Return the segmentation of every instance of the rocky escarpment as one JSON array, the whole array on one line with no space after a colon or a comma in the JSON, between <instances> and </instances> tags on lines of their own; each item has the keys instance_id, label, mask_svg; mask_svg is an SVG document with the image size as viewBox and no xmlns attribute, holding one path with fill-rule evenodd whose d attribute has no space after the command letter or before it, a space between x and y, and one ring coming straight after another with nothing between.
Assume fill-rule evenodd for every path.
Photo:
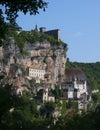
<instances>
[{"instance_id":1,"label":"rocky escarpment","mask_svg":"<svg viewBox=\"0 0 100 130\"><path fill-rule=\"evenodd\" d=\"M8 81L15 86L22 86L27 84L27 78L25 77L29 76L27 69L30 67L37 67L42 69L46 71L45 75L44 82L47 83L51 84L53 86L58 83L61 82L65 69L66 57L66 44L51 45L50 43L46 41L41 43L40 42L30 43L25 44L24 49L24 53L22 54L21 55L20 51L13 38L9 38L9 45L5 46L6 47L1 47L0 52L0 57L1 61L0 66L1 71L5 71L7 75L9 80Z\"/></svg>"}]
</instances>

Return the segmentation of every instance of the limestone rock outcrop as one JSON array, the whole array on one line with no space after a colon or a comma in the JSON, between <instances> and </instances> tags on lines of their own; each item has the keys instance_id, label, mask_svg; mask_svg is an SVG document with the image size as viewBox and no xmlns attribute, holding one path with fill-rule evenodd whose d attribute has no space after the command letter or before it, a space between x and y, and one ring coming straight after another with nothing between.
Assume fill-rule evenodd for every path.
<instances>
[{"instance_id":1,"label":"limestone rock outcrop","mask_svg":"<svg viewBox=\"0 0 100 130\"><path fill-rule=\"evenodd\" d=\"M49 83L53 85L57 84L57 83L61 82L62 78L63 75L65 71L66 55L66 43L65 45L61 44L55 45L54 46L50 44L50 43L46 41L41 43L39 42L33 43L29 43L24 46L24 54L21 54L19 49L17 45L16 45L14 40L12 39L14 38L10 38L9 41L9 45L8 45L4 47L0 48L0 61L1 59L2 63L0 63L0 68L6 72L9 78L9 81L15 85L16 87L17 85L21 86L24 84L26 84L25 77L26 76L27 78L28 74L28 71L26 70L30 67L40 67L40 68L45 70L46 74L45 75L45 81L43 82ZM15 80L16 78L16 82Z\"/></svg>"}]
</instances>

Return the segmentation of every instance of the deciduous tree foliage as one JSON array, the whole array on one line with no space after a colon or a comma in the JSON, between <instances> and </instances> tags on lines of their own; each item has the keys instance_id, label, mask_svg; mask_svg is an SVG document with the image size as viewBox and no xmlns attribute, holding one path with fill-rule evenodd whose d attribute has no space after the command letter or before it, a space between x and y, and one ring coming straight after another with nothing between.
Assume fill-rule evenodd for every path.
<instances>
[{"instance_id":1,"label":"deciduous tree foliage","mask_svg":"<svg viewBox=\"0 0 100 130\"><path fill-rule=\"evenodd\" d=\"M24 13L25 14L29 12L31 16L32 15L34 14L35 16L38 12L39 14L39 9L43 9L45 11L46 6L47 8L47 2L46 2L43 0L0 0L0 4L5 7L5 14L7 15L7 19L11 21L15 20L18 16L18 12L20 11Z\"/></svg>"},{"instance_id":2,"label":"deciduous tree foliage","mask_svg":"<svg viewBox=\"0 0 100 130\"><path fill-rule=\"evenodd\" d=\"M0 13L0 44L1 44L4 37L5 37L4 35L6 31L7 27L6 28L5 18L11 22L12 23L14 23L15 22L17 17L18 17L18 12L21 12L25 14L30 13L30 15L35 15L39 13L39 9L43 9L44 12L47 7L47 2L46 2L43 0L0 0L0 8L1 6Z\"/></svg>"}]
</instances>

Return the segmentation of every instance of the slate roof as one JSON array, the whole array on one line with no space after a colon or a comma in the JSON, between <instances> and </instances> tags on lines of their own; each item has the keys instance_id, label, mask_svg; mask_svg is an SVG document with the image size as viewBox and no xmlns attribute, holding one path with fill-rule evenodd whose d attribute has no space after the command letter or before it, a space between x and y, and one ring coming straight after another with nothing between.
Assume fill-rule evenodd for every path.
<instances>
[{"instance_id":1,"label":"slate roof","mask_svg":"<svg viewBox=\"0 0 100 130\"><path fill-rule=\"evenodd\" d=\"M81 69L77 68L68 68L65 70L65 74L63 79L65 80L63 81L70 81L75 79L76 77L77 79L78 80L86 80L86 75L85 74Z\"/></svg>"}]
</instances>

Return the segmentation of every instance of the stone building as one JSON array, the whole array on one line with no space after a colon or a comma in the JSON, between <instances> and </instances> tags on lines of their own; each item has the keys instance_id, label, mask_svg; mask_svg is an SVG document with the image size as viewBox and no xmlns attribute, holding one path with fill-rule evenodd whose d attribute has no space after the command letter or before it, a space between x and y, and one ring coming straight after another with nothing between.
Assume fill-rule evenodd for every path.
<instances>
[{"instance_id":1,"label":"stone building","mask_svg":"<svg viewBox=\"0 0 100 130\"><path fill-rule=\"evenodd\" d=\"M40 84L40 80L44 80L45 72L45 70L41 69L42 68L35 66L31 66L33 67L29 67L28 72L29 70L29 77L34 78L38 84L39 82Z\"/></svg>"},{"instance_id":2,"label":"stone building","mask_svg":"<svg viewBox=\"0 0 100 130\"><path fill-rule=\"evenodd\" d=\"M62 99L71 100L69 99L73 100L77 100L78 102L78 108L81 109L86 108L88 100L87 98L88 96L88 89L87 80L86 76L83 71L79 69L74 69L74 68L72 69L66 69L65 71L65 75L63 79L63 81L60 86L60 88L62 91Z\"/></svg>"},{"instance_id":3,"label":"stone building","mask_svg":"<svg viewBox=\"0 0 100 130\"><path fill-rule=\"evenodd\" d=\"M43 97L43 102L48 101L56 102L55 101L55 96L50 92L49 91L47 87L45 90L44 88Z\"/></svg>"},{"instance_id":4,"label":"stone building","mask_svg":"<svg viewBox=\"0 0 100 130\"><path fill-rule=\"evenodd\" d=\"M40 30L41 33L44 33L48 35L52 36L57 40L59 41L60 39L60 31L61 30L57 29L46 31L46 28L45 27L41 27Z\"/></svg>"},{"instance_id":5,"label":"stone building","mask_svg":"<svg viewBox=\"0 0 100 130\"><path fill-rule=\"evenodd\" d=\"M48 88L43 88L45 89L40 89L38 93L39 97L40 96L42 100L42 102L46 102L50 101L55 102L55 95L54 97L53 93L50 92Z\"/></svg>"}]
</instances>

